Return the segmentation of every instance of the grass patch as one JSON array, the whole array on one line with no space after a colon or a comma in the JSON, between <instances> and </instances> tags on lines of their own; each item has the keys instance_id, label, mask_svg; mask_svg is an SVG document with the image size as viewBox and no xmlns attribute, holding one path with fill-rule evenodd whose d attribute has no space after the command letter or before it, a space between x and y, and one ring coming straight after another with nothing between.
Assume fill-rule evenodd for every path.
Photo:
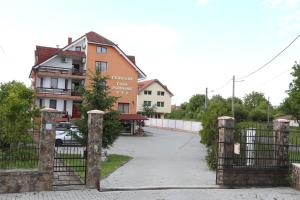
<instances>
[{"instance_id":1,"label":"grass patch","mask_svg":"<svg viewBox=\"0 0 300 200\"><path fill-rule=\"evenodd\" d=\"M116 170L123 165L129 161L132 157L124 155L110 154L112 155L108 155L107 160L102 162L101 165L101 179L103 179L107 177Z\"/></svg>"},{"instance_id":2,"label":"grass patch","mask_svg":"<svg viewBox=\"0 0 300 200\"><path fill-rule=\"evenodd\" d=\"M106 161L101 162L101 179L103 179L107 177L112 173L131 159L132 159L130 156L113 154L108 155L108 156ZM60 157L64 158L63 161L68 163L69 166L73 166L73 171L77 174L83 181L85 177L85 171L83 166L85 166L85 159L81 159L81 155L77 154L69 154L71 155L65 154L61 154ZM79 167L74 167L77 166Z\"/></svg>"}]
</instances>

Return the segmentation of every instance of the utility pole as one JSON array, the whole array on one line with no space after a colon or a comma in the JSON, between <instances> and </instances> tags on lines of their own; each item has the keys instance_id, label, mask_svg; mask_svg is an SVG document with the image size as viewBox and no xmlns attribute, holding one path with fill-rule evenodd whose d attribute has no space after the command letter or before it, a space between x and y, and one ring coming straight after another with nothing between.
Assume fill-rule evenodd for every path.
<instances>
[{"instance_id":1,"label":"utility pole","mask_svg":"<svg viewBox=\"0 0 300 200\"><path fill-rule=\"evenodd\" d=\"M233 75L233 81L232 96L232 116L234 119L234 104L235 90L235 75Z\"/></svg>"},{"instance_id":2,"label":"utility pole","mask_svg":"<svg viewBox=\"0 0 300 200\"><path fill-rule=\"evenodd\" d=\"M208 104L208 88L206 88L205 97L205 110L207 110Z\"/></svg>"}]
</instances>

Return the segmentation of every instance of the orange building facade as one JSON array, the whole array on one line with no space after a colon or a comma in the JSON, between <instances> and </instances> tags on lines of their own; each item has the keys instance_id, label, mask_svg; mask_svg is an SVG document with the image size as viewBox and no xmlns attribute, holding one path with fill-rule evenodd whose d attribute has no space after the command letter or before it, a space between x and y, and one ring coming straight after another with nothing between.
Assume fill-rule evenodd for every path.
<instances>
[{"instance_id":1,"label":"orange building facade","mask_svg":"<svg viewBox=\"0 0 300 200\"><path fill-rule=\"evenodd\" d=\"M147 77L137 66L135 62L135 57L126 55L115 43L94 32L90 32L72 42L71 38L68 39L68 45L63 48L54 48L37 46L35 53L36 59L35 64L32 68L30 75L32 82L32 86L36 92L36 98L35 105L42 107L50 107L66 113L70 117L75 118L80 117L76 105L81 102L81 98L75 90L81 85L89 87L90 83L89 77L97 70L103 75L109 78L107 82L109 89L109 95L119 97L113 108L125 114L136 114L137 103L138 81Z\"/></svg>"}]
</instances>

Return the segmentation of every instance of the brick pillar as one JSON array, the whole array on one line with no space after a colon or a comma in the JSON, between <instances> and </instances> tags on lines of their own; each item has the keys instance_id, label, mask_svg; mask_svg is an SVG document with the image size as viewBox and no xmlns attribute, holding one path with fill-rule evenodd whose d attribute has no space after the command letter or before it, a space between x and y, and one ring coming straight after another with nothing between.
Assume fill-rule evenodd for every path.
<instances>
[{"instance_id":1,"label":"brick pillar","mask_svg":"<svg viewBox=\"0 0 300 200\"><path fill-rule=\"evenodd\" d=\"M103 124L103 120L104 112L99 110L90 110L92 111L88 111L88 134L87 155L87 171L86 184L87 188L100 190L100 166L101 156L102 140Z\"/></svg>"},{"instance_id":2,"label":"brick pillar","mask_svg":"<svg viewBox=\"0 0 300 200\"><path fill-rule=\"evenodd\" d=\"M234 149L234 118L225 116L223 116L218 118L219 136L218 150L219 164L220 168L231 168L233 163Z\"/></svg>"},{"instance_id":3,"label":"brick pillar","mask_svg":"<svg viewBox=\"0 0 300 200\"><path fill-rule=\"evenodd\" d=\"M274 132L273 132L275 139L274 137L275 147L275 165L283 168L288 167L288 148L289 142L288 144L289 126L289 120L283 119L278 119L273 121L273 127Z\"/></svg>"},{"instance_id":4,"label":"brick pillar","mask_svg":"<svg viewBox=\"0 0 300 200\"><path fill-rule=\"evenodd\" d=\"M46 108L41 110L41 119L42 121L41 126L41 130L39 142L39 159L38 166L39 172L43 173L44 174L49 174L46 179L45 184L48 186L43 186L44 191L45 190L52 190L53 176L54 152L55 150L55 135L56 125L55 118L58 117L58 111L54 109L48 108Z\"/></svg>"}]
</instances>

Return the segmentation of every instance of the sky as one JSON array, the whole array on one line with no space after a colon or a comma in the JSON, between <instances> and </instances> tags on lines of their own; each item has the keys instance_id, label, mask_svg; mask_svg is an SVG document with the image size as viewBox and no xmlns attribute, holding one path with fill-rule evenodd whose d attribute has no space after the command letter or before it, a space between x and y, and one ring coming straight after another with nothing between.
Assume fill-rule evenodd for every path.
<instances>
[{"instance_id":1,"label":"sky","mask_svg":"<svg viewBox=\"0 0 300 200\"><path fill-rule=\"evenodd\" d=\"M219 94L226 98L232 96L232 76L236 76L235 89L235 96L242 98L248 93L255 91L264 93L270 100L273 105L278 105L287 96L286 92L292 79L291 72L295 61L300 61L300 38L293 43L283 54L261 70L246 78L241 78L261 67L285 47L300 34L300 0L173 0L53 0L49 1L41 0L0 0L0 82L4 83L13 80L18 80L30 86L29 74L34 62L34 50L36 45L53 46L59 45L61 47L66 46L68 37L75 39L90 31L94 31L116 43L126 54L135 55L137 64L146 74L148 79L158 79L170 89L174 95L171 102L178 105L188 100L194 94L205 94L205 88L208 88L208 97Z\"/></svg>"}]
</instances>

